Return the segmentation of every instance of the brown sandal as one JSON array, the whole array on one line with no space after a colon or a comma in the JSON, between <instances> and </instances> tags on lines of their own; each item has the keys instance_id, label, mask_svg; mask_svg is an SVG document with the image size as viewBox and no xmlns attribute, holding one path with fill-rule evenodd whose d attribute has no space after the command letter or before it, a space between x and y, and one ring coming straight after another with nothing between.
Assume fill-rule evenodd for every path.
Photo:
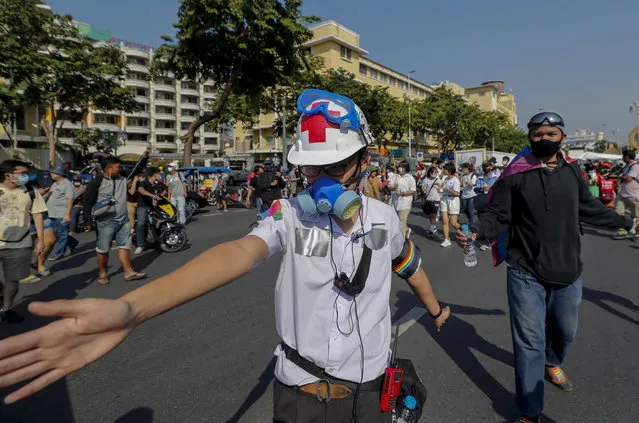
<instances>
[{"instance_id":1,"label":"brown sandal","mask_svg":"<svg viewBox=\"0 0 639 423\"><path fill-rule=\"evenodd\" d=\"M109 280L108 277L101 277L96 281L101 285L105 285L109 284Z\"/></svg>"}]
</instances>

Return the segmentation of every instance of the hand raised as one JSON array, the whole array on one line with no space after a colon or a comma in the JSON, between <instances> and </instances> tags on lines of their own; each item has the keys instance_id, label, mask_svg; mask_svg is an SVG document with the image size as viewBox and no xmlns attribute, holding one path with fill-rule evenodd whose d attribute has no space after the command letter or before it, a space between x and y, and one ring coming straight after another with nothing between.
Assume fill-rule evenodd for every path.
<instances>
[{"instance_id":1,"label":"hand raised","mask_svg":"<svg viewBox=\"0 0 639 423\"><path fill-rule=\"evenodd\" d=\"M95 361L113 349L131 333L135 326L132 309L128 303L121 300L84 299L80 300L62 300L46 303L36 302L29 304L29 310L36 315L45 316L61 317L61 319L41 328L0 341L0 388L5 387L38 376L35 380L5 398L5 403L9 404L29 396L61 378Z\"/></svg>"}]
</instances>

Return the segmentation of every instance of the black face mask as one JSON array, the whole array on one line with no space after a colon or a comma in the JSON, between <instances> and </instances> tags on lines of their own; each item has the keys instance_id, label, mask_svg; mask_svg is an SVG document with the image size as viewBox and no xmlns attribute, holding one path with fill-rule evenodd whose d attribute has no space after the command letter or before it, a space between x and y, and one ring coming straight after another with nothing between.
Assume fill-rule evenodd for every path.
<instances>
[{"instance_id":1,"label":"black face mask","mask_svg":"<svg viewBox=\"0 0 639 423\"><path fill-rule=\"evenodd\" d=\"M561 146L561 142L554 142L546 139L542 139L535 142L531 142L531 150L534 155L539 158L544 157L551 157L555 155L559 150Z\"/></svg>"}]
</instances>

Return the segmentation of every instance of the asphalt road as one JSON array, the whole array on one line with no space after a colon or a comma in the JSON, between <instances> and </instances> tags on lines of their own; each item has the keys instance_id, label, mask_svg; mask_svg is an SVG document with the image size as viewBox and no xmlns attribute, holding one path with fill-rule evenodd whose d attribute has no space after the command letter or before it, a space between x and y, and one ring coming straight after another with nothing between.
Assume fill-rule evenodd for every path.
<instances>
[{"instance_id":1,"label":"asphalt road","mask_svg":"<svg viewBox=\"0 0 639 423\"><path fill-rule=\"evenodd\" d=\"M102 360L13 406L0 405L0 423L75 422L79 423L270 422L271 416L273 368L273 351L278 339L274 326L273 289L280 261L275 257L232 284L143 325L127 341ZM491 268L489 252L482 253L477 268L465 268L460 248L443 249L423 236L425 220L416 209L409 221L413 229L412 239L421 247L425 267L440 300L450 305L454 315L438 334L404 282L396 278L390 298L393 319L403 324L397 355L412 359L429 391L424 422L503 422L515 419L512 354L505 287L505 267ZM589 230L583 241L583 257L585 264L583 302L580 311L580 328L564 369L577 387L569 395L547 384L545 422L634 422L639 411L639 291L637 278L639 243L610 240L604 232ZM94 297L115 298L146 282L125 282L115 256L111 259L110 286L98 286L93 234L80 234L81 244L74 256L53 265L54 275L39 283L21 287L19 311L25 311L29 301ZM213 245L246 234L255 214L239 209L222 215L211 211L198 214L187 228L192 247L178 254L163 254L150 250L133 260L136 269L157 276L166 274ZM30 315L22 325L0 325L0 339L46 324L47 320Z\"/></svg>"}]
</instances>

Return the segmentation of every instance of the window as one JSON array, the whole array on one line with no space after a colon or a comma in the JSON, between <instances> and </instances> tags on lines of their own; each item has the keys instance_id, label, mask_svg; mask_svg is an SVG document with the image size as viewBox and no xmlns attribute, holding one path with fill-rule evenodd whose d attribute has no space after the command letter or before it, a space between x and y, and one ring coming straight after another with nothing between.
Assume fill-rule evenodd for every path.
<instances>
[{"instance_id":1,"label":"window","mask_svg":"<svg viewBox=\"0 0 639 423\"><path fill-rule=\"evenodd\" d=\"M161 129L175 129L175 122L172 121L156 120L156 128Z\"/></svg>"},{"instance_id":2,"label":"window","mask_svg":"<svg viewBox=\"0 0 639 423\"><path fill-rule=\"evenodd\" d=\"M198 111L185 109L181 109L181 115L184 116L197 117L198 115Z\"/></svg>"},{"instance_id":3,"label":"window","mask_svg":"<svg viewBox=\"0 0 639 423\"><path fill-rule=\"evenodd\" d=\"M148 135L146 134L128 134L127 136L127 140L130 141L135 141L144 142L148 141Z\"/></svg>"},{"instance_id":4,"label":"window","mask_svg":"<svg viewBox=\"0 0 639 423\"><path fill-rule=\"evenodd\" d=\"M189 81L182 81L181 84L181 88L184 89L198 90L198 86L195 82Z\"/></svg>"},{"instance_id":5,"label":"window","mask_svg":"<svg viewBox=\"0 0 639 423\"><path fill-rule=\"evenodd\" d=\"M367 66L362 64L359 65L359 70L360 74L365 75L367 75Z\"/></svg>"},{"instance_id":6,"label":"window","mask_svg":"<svg viewBox=\"0 0 639 423\"><path fill-rule=\"evenodd\" d=\"M484 91L479 91L478 95L481 96L485 96L486 92Z\"/></svg>"},{"instance_id":7,"label":"window","mask_svg":"<svg viewBox=\"0 0 639 423\"><path fill-rule=\"evenodd\" d=\"M180 130L188 130L189 126L190 126L190 122L181 122L180 128L182 129Z\"/></svg>"},{"instance_id":8,"label":"window","mask_svg":"<svg viewBox=\"0 0 639 423\"><path fill-rule=\"evenodd\" d=\"M207 145L217 145L218 141L217 137L205 137L204 140L204 144Z\"/></svg>"},{"instance_id":9,"label":"window","mask_svg":"<svg viewBox=\"0 0 639 423\"><path fill-rule=\"evenodd\" d=\"M116 125L117 123L117 117L113 115L96 114L94 122L98 124L109 124Z\"/></svg>"},{"instance_id":10,"label":"window","mask_svg":"<svg viewBox=\"0 0 639 423\"><path fill-rule=\"evenodd\" d=\"M15 125L17 130L22 131L26 130L25 117L25 111L26 110L22 109L15 112Z\"/></svg>"},{"instance_id":11,"label":"window","mask_svg":"<svg viewBox=\"0 0 639 423\"><path fill-rule=\"evenodd\" d=\"M169 78L159 78L155 81L156 83L156 84L172 86L174 86L174 80L173 80Z\"/></svg>"},{"instance_id":12,"label":"window","mask_svg":"<svg viewBox=\"0 0 639 423\"><path fill-rule=\"evenodd\" d=\"M129 64L141 65L142 66L147 66L148 64L146 59L134 57L128 57L127 60Z\"/></svg>"},{"instance_id":13,"label":"window","mask_svg":"<svg viewBox=\"0 0 639 423\"><path fill-rule=\"evenodd\" d=\"M161 92L156 92L155 95L155 99L160 100L167 100L171 101L175 100L175 95L171 93Z\"/></svg>"},{"instance_id":14,"label":"window","mask_svg":"<svg viewBox=\"0 0 639 423\"><path fill-rule=\"evenodd\" d=\"M215 91L214 87L206 85L204 87L204 93L208 94L211 93L215 93Z\"/></svg>"},{"instance_id":15,"label":"window","mask_svg":"<svg viewBox=\"0 0 639 423\"><path fill-rule=\"evenodd\" d=\"M376 79L378 78L378 72L376 70L372 69L371 68L370 74L371 78Z\"/></svg>"},{"instance_id":16,"label":"window","mask_svg":"<svg viewBox=\"0 0 639 423\"><path fill-rule=\"evenodd\" d=\"M150 107L148 104L142 103L138 103L139 108L138 111L141 112L148 112L150 111Z\"/></svg>"},{"instance_id":17,"label":"window","mask_svg":"<svg viewBox=\"0 0 639 423\"><path fill-rule=\"evenodd\" d=\"M198 104L199 102L197 97L181 95L181 101L184 103L194 104Z\"/></svg>"},{"instance_id":18,"label":"window","mask_svg":"<svg viewBox=\"0 0 639 423\"><path fill-rule=\"evenodd\" d=\"M397 80L396 78L391 76L390 79L390 85L394 87L397 85Z\"/></svg>"},{"instance_id":19,"label":"window","mask_svg":"<svg viewBox=\"0 0 639 423\"><path fill-rule=\"evenodd\" d=\"M386 83L387 81L387 75L383 73L380 73L380 78L381 82L382 82Z\"/></svg>"},{"instance_id":20,"label":"window","mask_svg":"<svg viewBox=\"0 0 639 423\"><path fill-rule=\"evenodd\" d=\"M175 142L175 137L170 135L158 135L156 138L157 142Z\"/></svg>"},{"instance_id":21,"label":"window","mask_svg":"<svg viewBox=\"0 0 639 423\"><path fill-rule=\"evenodd\" d=\"M171 107L161 106L156 106L156 113L173 115L174 113L175 115L175 109Z\"/></svg>"},{"instance_id":22,"label":"window","mask_svg":"<svg viewBox=\"0 0 639 423\"><path fill-rule=\"evenodd\" d=\"M148 127L149 127L149 120L144 118L128 118L128 126Z\"/></svg>"},{"instance_id":23,"label":"window","mask_svg":"<svg viewBox=\"0 0 639 423\"><path fill-rule=\"evenodd\" d=\"M133 88L131 91L132 95L136 96L147 97L148 95L148 90L147 90L144 88Z\"/></svg>"},{"instance_id":24,"label":"window","mask_svg":"<svg viewBox=\"0 0 639 423\"><path fill-rule=\"evenodd\" d=\"M340 57L347 60L351 60L351 56L352 52L351 49L344 46L340 46Z\"/></svg>"}]
</instances>

